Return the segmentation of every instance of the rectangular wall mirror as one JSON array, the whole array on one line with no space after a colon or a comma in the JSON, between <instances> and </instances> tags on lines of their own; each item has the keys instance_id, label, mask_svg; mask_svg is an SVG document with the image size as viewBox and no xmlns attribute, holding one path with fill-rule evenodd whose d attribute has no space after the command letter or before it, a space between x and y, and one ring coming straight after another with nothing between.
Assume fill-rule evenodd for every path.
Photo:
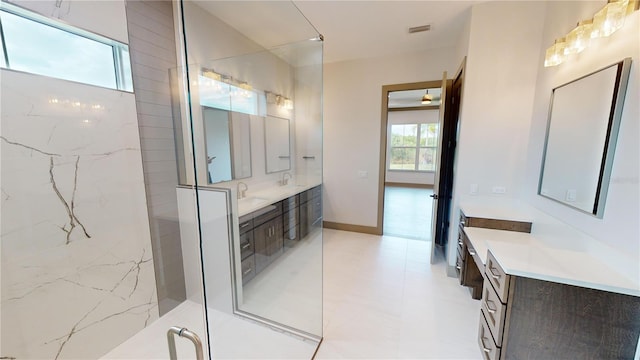
<instances>
[{"instance_id":1,"label":"rectangular wall mirror","mask_svg":"<svg viewBox=\"0 0 640 360\"><path fill-rule=\"evenodd\" d=\"M264 120L265 139L266 173L272 173L281 171L290 170L291 166L290 151L290 126L289 119L282 118L271 116L266 116Z\"/></svg>"},{"instance_id":2,"label":"rectangular wall mirror","mask_svg":"<svg viewBox=\"0 0 640 360\"><path fill-rule=\"evenodd\" d=\"M252 177L251 160L250 114L248 114L203 106L203 115L207 161L208 184Z\"/></svg>"},{"instance_id":3,"label":"rectangular wall mirror","mask_svg":"<svg viewBox=\"0 0 640 360\"><path fill-rule=\"evenodd\" d=\"M548 121L546 142L541 171L538 193L543 196L601 218L603 213L624 101L631 63L631 58L619 62L557 87L553 89Z\"/></svg>"}]
</instances>

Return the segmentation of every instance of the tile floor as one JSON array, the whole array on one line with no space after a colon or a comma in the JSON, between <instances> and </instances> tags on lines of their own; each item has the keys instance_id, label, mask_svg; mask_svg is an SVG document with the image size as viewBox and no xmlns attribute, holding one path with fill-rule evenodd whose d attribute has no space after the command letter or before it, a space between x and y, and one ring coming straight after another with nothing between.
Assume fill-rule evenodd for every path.
<instances>
[{"instance_id":1,"label":"tile floor","mask_svg":"<svg viewBox=\"0 0 640 360\"><path fill-rule=\"evenodd\" d=\"M477 344L477 331L480 312L480 303L472 299L468 290L458 284L458 279L446 277L444 260L434 265L429 264L430 242L385 236L378 236L324 229L324 340L314 359L481 359L481 354Z\"/></svg>"},{"instance_id":2,"label":"tile floor","mask_svg":"<svg viewBox=\"0 0 640 360\"><path fill-rule=\"evenodd\" d=\"M421 240L425 240L429 241L431 237L432 208L433 200L428 196L434 193L432 189L409 188L405 187L385 186L385 199L383 231L385 235Z\"/></svg>"}]
</instances>

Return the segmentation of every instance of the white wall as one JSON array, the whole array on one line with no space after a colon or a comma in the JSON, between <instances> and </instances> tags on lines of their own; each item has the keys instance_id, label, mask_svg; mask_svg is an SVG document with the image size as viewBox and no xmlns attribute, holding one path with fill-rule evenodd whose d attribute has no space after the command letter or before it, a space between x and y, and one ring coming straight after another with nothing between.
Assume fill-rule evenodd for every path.
<instances>
[{"instance_id":1,"label":"white wall","mask_svg":"<svg viewBox=\"0 0 640 360\"><path fill-rule=\"evenodd\" d=\"M577 229L634 259L635 271L640 274L637 264L640 253L640 228L637 223L640 218L640 189L639 185L640 171L640 107L639 98L640 76L639 72L640 54L640 12L636 11L628 17L623 28L606 39L599 39L593 42L589 48L559 66L550 68L540 68L535 89L535 97L528 150L524 196L532 205L561 221ZM599 219L554 202L537 195L537 183L541 164L549 105L552 88L621 60L626 57L633 57L632 66L622 116L607 199L603 218ZM544 48L553 42L554 38L559 37L572 29L576 20L591 17L603 4L599 2L552 2L547 5L543 46L538 57L541 65Z\"/></svg>"},{"instance_id":2,"label":"white wall","mask_svg":"<svg viewBox=\"0 0 640 360\"><path fill-rule=\"evenodd\" d=\"M459 61L455 57L455 48L444 48L409 55L349 61L325 64L324 71L324 184L323 213L325 221L364 226L375 227L377 222L381 113L382 86L386 85L424 81L440 80L445 69L450 75L459 67ZM358 176L358 171L365 171L367 175L364 179Z\"/></svg>"},{"instance_id":3,"label":"white wall","mask_svg":"<svg viewBox=\"0 0 640 360\"><path fill-rule=\"evenodd\" d=\"M478 184L478 195L517 197L522 195L527 156L527 147L537 72L541 65L540 52L544 20L545 2L487 2L472 7L465 79L460 113L459 138L455 168L451 224L449 231L449 264L454 263L460 201L470 196L471 184ZM491 194L494 186L504 187L507 193L500 195Z\"/></svg>"},{"instance_id":4,"label":"white wall","mask_svg":"<svg viewBox=\"0 0 640 360\"><path fill-rule=\"evenodd\" d=\"M439 110L416 110L414 111L388 111L387 144L387 161L386 168L388 169L390 160L389 149L389 142L391 138L390 133L391 125L396 124L414 124L437 123L439 120ZM434 185L434 172L420 172L392 171L386 170L385 177L385 182L430 185Z\"/></svg>"}]
</instances>

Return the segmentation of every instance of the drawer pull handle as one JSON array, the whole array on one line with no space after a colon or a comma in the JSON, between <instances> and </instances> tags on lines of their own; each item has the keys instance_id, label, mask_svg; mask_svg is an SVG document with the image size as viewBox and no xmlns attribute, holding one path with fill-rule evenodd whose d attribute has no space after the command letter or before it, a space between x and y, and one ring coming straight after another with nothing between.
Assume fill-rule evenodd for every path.
<instances>
[{"instance_id":1,"label":"drawer pull handle","mask_svg":"<svg viewBox=\"0 0 640 360\"><path fill-rule=\"evenodd\" d=\"M254 269L250 268L248 269L242 273L244 274L242 275L246 275L253 271L253 270Z\"/></svg>"},{"instance_id":2,"label":"drawer pull handle","mask_svg":"<svg viewBox=\"0 0 640 360\"><path fill-rule=\"evenodd\" d=\"M476 254L476 252L472 249L468 249L468 251L471 256L475 256Z\"/></svg>"},{"instance_id":3,"label":"drawer pull handle","mask_svg":"<svg viewBox=\"0 0 640 360\"><path fill-rule=\"evenodd\" d=\"M500 279L500 274L497 269L496 269L493 267L489 267L490 275L495 279Z\"/></svg>"},{"instance_id":4,"label":"drawer pull handle","mask_svg":"<svg viewBox=\"0 0 640 360\"><path fill-rule=\"evenodd\" d=\"M487 353L489 353L493 350L491 349L486 347L485 344L485 340L486 338L482 336L481 339L482 346L482 350Z\"/></svg>"},{"instance_id":5,"label":"drawer pull handle","mask_svg":"<svg viewBox=\"0 0 640 360\"><path fill-rule=\"evenodd\" d=\"M487 299L485 302L487 308L489 312L489 313L493 314L497 311L497 307L489 305L492 304L496 305L495 304L492 300Z\"/></svg>"},{"instance_id":6,"label":"drawer pull handle","mask_svg":"<svg viewBox=\"0 0 640 360\"><path fill-rule=\"evenodd\" d=\"M242 250L249 248L251 245L251 243L248 243L242 246Z\"/></svg>"},{"instance_id":7,"label":"drawer pull handle","mask_svg":"<svg viewBox=\"0 0 640 360\"><path fill-rule=\"evenodd\" d=\"M463 242L459 240L458 242L458 246L462 247L463 246Z\"/></svg>"},{"instance_id":8,"label":"drawer pull handle","mask_svg":"<svg viewBox=\"0 0 640 360\"><path fill-rule=\"evenodd\" d=\"M245 227L249 226L249 223L245 223L240 225L241 228L245 228Z\"/></svg>"},{"instance_id":9,"label":"drawer pull handle","mask_svg":"<svg viewBox=\"0 0 640 360\"><path fill-rule=\"evenodd\" d=\"M457 265L456 268L457 270L461 270L461 266Z\"/></svg>"}]
</instances>

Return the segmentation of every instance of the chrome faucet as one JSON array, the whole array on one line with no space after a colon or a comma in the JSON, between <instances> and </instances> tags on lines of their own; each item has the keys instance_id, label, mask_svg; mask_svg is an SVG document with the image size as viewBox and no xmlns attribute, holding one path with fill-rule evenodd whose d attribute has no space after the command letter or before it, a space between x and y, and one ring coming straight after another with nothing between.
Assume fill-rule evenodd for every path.
<instances>
[{"instance_id":1,"label":"chrome faucet","mask_svg":"<svg viewBox=\"0 0 640 360\"><path fill-rule=\"evenodd\" d=\"M281 184L281 186L285 186L288 185L288 181L293 178L289 172L285 172L282 177Z\"/></svg>"},{"instance_id":2,"label":"chrome faucet","mask_svg":"<svg viewBox=\"0 0 640 360\"><path fill-rule=\"evenodd\" d=\"M237 186L237 195L238 199L242 199L246 196L246 192L248 189L248 185L243 182L239 182ZM241 184L244 188L241 191Z\"/></svg>"}]
</instances>

